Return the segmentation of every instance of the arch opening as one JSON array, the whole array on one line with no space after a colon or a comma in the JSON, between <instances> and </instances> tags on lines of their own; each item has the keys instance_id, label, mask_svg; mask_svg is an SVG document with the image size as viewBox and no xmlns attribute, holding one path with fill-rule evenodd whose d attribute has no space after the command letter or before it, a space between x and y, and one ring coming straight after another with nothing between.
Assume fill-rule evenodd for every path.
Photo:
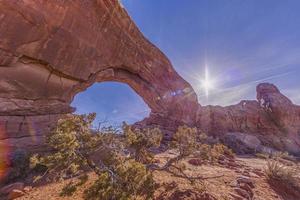
<instances>
[{"instance_id":1,"label":"arch opening","mask_svg":"<svg viewBox=\"0 0 300 200\"><path fill-rule=\"evenodd\" d=\"M149 116L151 110L141 97L127 84L119 82L111 81L95 83L86 89L86 90L79 93L75 96L71 104L71 106L76 108L75 114L82 114L94 112L98 115L93 125L96 127L100 124L106 126L120 126L123 121L130 124L140 121Z\"/></svg>"}]
</instances>

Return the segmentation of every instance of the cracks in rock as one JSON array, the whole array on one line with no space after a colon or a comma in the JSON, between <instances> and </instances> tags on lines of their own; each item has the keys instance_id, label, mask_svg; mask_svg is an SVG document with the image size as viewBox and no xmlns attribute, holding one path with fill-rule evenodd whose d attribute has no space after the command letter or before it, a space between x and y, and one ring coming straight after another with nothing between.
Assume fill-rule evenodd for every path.
<instances>
[{"instance_id":1,"label":"cracks in rock","mask_svg":"<svg viewBox=\"0 0 300 200\"><path fill-rule=\"evenodd\" d=\"M9 4L4 4L4 6L13 11L14 11L20 15L18 16L20 16L28 23L34 26L38 25L32 21L33 20L31 20L27 18L29 17L25 16L26 15L19 10L15 8L18 6Z\"/></svg>"},{"instance_id":2,"label":"cracks in rock","mask_svg":"<svg viewBox=\"0 0 300 200\"><path fill-rule=\"evenodd\" d=\"M29 135L17 136L9 137L1 138L0 141L12 139L16 139L29 138L40 137L44 137L44 134L39 134L32 136L33 135Z\"/></svg>"},{"instance_id":3,"label":"cracks in rock","mask_svg":"<svg viewBox=\"0 0 300 200\"><path fill-rule=\"evenodd\" d=\"M163 109L163 107L156 99L162 99L161 95L159 94L149 81L145 80L142 76L137 73L134 73L126 69L126 67L119 66L119 67L114 66L110 66L104 69L102 69L96 72L91 74L86 80L75 77L57 70L45 61L38 59L25 55L20 55L22 56L17 56L20 63L25 64L33 64L46 69L50 72L46 81L46 86L48 85L52 75L56 75L60 80L61 85L63 85L62 79L67 79L73 81L78 82L78 84L73 85L78 88L72 91L76 93L81 91L91 85L95 82L98 75L102 72L106 70L113 70L117 74L119 73L128 74L129 78L133 80L136 79L149 89L149 92L152 93L153 92L154 99L147 99L141 95L142 98L144 98L145 102L149 102L153 101L157 110ZM64 100L52 98L45 98L45 100L56 100L63 103L69 103L69 100ZM22 100L28 100L35 101L44 100L44 98L38 98L34 99L22 98ZM115 77L115 74L111 79L122 82L122 77ZM11 100L19 109L21 107L17 103ZM140 91L136 91L140 96ZM149 105L149 106L153 108L153 105ZM136 87L132 87L136 89ZM126 83L129 84L131 83Z\"/></svg>"},{"instance_id":4,"label":"cracks in rock","mask_svg":"<svg viewBox=\"0 0 300 200\"><path fill-rule=\"evenodd\" d=\"M58 70L53 67L48 63L45 61L38 59L34 58L24 55L22 55L18 61L24 64L37 64L42 66L53 74L58 75L56 76L60 77L74 81L80 82L81 83L86 82L86 80L75 77L64 73Z\"/></svg>"},{"instance_id":5,"label":"cracks in rock","mask_svg":"<svg viewBox=\"0 0 300 200\"><path fill-rule=\"evenodd\" d=\"M24 122L26 118L27 117L23 116L23 120L22 121L19 125L18 130L18 134L21 133Z\"/></svg>"}]
</instances>

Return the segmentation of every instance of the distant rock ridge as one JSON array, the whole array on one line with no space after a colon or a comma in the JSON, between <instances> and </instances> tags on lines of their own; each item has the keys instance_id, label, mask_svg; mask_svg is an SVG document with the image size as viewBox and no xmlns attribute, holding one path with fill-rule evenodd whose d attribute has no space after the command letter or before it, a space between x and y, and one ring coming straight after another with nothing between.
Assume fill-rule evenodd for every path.
<instances>
[{"instance_id":1,"label":"distant rock ridge","mask_svg":"<svg viewBox=\"0 0 300 200\"><path fill-rule=\"evenodd\" d=\"M273 148L274 150L287 151L293 154L300 155L300 106L293 104L287 97L283 95L275 85L268 83L262 83L257 86L257 100L242 100L239 104L224 107L220 106L198 106L195 126L201 130L223 140L227 133L238 133L235 135L239 135L239 133L248 134L260 140L262 146ZM181 123L158 115L150 115L150 117L141 122L137 123L141 126L157 124L173 133L176 129L176 124Z\"/></svg>"},{"instance_id":2,"label":"distant rock ridge","mask_svg":"<svg viewBox=\"0 0 300 200\"><path fill-rule=\"evenodd\" d=\"M160 126L166 133L176 130L179 125L185 124L196 127L216 137L221 137L228 133L238 132L252 135L258 138L262 144L279 150L284 150L300 155L300 107L292 103L288 98L281 94L276 86L266 83L257 86L257 101L241 101L239 104L225 107L217 106L201 106L198 102L196 94L191 86L175 71L167 57L144 37L117 0L64 1L58 0L48 1L40 0L30 1L2 0L0 4L0 145L8 145L10 149L25 148L33 151L44 150L40 148L45 136L56 123L58 119L74 111L70 104L77 93L83 91L96 82L115 81L126 83L136 91L150 107L151 113L149 117L134 125L139 126Z\"/></svg>"}]
</instances>

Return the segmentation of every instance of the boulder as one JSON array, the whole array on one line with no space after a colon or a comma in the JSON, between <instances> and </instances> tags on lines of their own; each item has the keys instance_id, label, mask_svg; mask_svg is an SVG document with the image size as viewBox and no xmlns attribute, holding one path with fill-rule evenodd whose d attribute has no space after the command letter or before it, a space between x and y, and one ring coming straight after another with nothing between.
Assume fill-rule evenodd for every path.
<instances>
[{"instance_id":1,"label":"boulder","mask_svg":"<svg viewBox=\"0 0 300 200\"><path fill-rule=\"evenodd\" d=\"M251 154L257 152L259 149L261 145L261 141L256 137L255 136L243 133L239 133L237 132L235 133L226 133L224 137L223 142L229 147L235 151L235 153L240 154Z\"/></svg>"}]
</instances>

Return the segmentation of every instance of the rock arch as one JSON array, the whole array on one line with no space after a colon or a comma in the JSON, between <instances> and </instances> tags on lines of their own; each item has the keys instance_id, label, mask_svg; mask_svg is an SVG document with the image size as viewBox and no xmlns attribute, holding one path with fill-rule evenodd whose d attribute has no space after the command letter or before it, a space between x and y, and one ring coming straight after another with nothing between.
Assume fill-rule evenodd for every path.
<instances>
[{"instance_id":1,"label":"rock arch","mask_svg":"<svg viewBox=\"0 0 300 200\"><path fill-rule=\"evenodd\" d=\"M266 144L275 148L300 154L300 126L299 122L300 114L300 107L287 100L279 91L269 84L263 84L258 87L258 101L243 101L239 104L227 107L213 106L202 107L198 104L196 94L190 85L178 75L165 55L144 37L117 0L1 0L0 5L0 142L5 143L8 139L13 149L21 145L34 151L35 141L42 137L61 116L74 111L70 104L74 96L96 82L107 81L119 81L128 84L141 96L151 109L151 114L149 118L142 121L140 125L161 124L168 130L175 130L177 125L183 123L195 126L210 133L216 133L220 136L228 132L243 132L256 135ZM272 109L271 113L260 106L259 102L262 98L268 100ZM32 134L36 139L32 140Z\"/></svg>"},{"instance_id":2,"label":"rock arch","mask_svg":"<svg viewBox=\"0 0 300 200\"><path fill-rule=\"evenodd\" d=\"M75 110L69 106L74 96L96 82L109 81L119 81L127 84L139 94L149 106L152 114L177 119L182 122L192 124L194 121L198 104L196 94L190 85L178 75L165 55L145 38L135 25L117 0L67 0L63 1L59 0L47 1L42 0L24 1L5 0L0 2L0 126L5 127L8 137L22 137L28 133L28 126L32 123L38 127L36 131L40 135L52 124L63 114L71 113Z\"/></svg>"}]
</instances>

